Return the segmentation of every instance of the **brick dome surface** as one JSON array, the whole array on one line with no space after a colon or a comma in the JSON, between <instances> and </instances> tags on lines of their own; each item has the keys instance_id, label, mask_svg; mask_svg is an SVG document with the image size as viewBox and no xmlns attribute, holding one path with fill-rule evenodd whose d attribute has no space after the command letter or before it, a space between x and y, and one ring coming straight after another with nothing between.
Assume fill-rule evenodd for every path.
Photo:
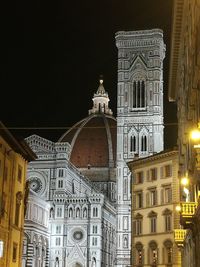
<instances>
[{"instance_id":1,"label":"brick dome surface","mask_svg":"<svg viewBox=\"0 0 200 267\"><path fill-rule=\"evenodd\" d=\"M116 120L113 116L105 114L93 114L80 121L70 128L67 132L63 134L59 140L59 142L70 142L72 149L70 158L70 162L78 168L100 168L98 167L107 168L115 168L116 158Z\"/></svg>"}]
</instances>

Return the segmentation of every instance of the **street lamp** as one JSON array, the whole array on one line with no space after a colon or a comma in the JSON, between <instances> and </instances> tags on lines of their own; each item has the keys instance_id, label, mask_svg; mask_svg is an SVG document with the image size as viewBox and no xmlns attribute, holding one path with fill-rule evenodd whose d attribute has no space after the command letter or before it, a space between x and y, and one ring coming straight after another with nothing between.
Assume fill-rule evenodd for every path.
<instances>
[{"instance_id":1,"label":"street lamp","mask_svg":"<svg viewBox=\"0 0 200 267\"><path fill-rule=\"evenodd\" d=\"M190 180L186 177L183 177L181 180L181 184L184 186L188 185L189 181Z\"/></svg>"},{"instance_id":2,"label":"street lamp","mask_svg":"<svg viewBox=\"0 0 200 267\"><path fill-rule=\"evenodd\" d=\"M175 209L176 209L177 212L180 212L181 210L181 206L179 205L177 205Z\"/></svg>"},{"instance_id":3,"label":"street lamp","mask_svg":"<svg viewBox=\"0 0 200 267\"><path fill-rule=\"evenodd\" d=\"M200 148L200 124L198 124L198 129L193 129L195 130L191 131L191 135L190 136L192 140L193 142L194 140L194 148Z\"/></svg>"}]
</instances>

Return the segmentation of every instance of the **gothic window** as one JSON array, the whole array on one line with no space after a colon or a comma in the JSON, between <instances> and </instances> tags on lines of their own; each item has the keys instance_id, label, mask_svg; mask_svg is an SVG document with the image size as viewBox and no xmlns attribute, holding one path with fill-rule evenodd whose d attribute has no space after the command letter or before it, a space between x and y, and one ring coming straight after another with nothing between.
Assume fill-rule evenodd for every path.
<instances>
[{"instance_id":1,"label":"gothic window","mask_svg":"<svg viewBox=\"0 0 200 267\"><path fill-rule=\"evenodd\" d=\"M69 218L72 218L73 216L73 210L71 206L69 209Z\"/></svg>"},{"instance_id":2,"label":"gothic window","mask_svg":"<svg viewBox=\"0 0 200 267\"><path fill-rule=\"evenodd\" d=\"M141 137L141 151L143 152L147 151L147 137L148 136L144 135L142 136Z\"/></svg>"},{"instance_id":3,"label":"gothic window","mask_svg":"<svg viewBox=\"0 0 200 267\"><path fill-rule=\"evenodd\" d=\"M54 208L52 206L50 209L50 218L54 218Z\"/></svg>"},{"instance_id":4,"label":"gothic window","mask_svg":"<svg viewBox=\"0 0 200 267\"><path fill-rule=\"evenodd\" d=\"M57 207L57 214L56 212L57 217L62 217L62 208L61 207Z\"/></svg>"},{"instance_id":5,"label":"gothic window","mask_svg":"<svg viewBox=\"0 0 200 267\"><path fill-rule=\"evenodd\" d=\"M97 207L93 207L93 217L98 217L98 208Z\"/></svg>"},{"instance_id":6,"label":"gothic window","mask_svg":"<svg viewBox=\"0 0 200 267\"><path fill-rule=\"evenodd\" d=\"M97 234L98 226L97 225L93 225L93 234Z\"/></svg>"},{"instance_id":7,"label":"gothic window","mask_svg":"<svg viewBox=\"0 0 200 267\"><path fill-rule=\"evenodd\" d=\"M58 172L58 177L64 177L64 169L59 169Z\"/></svg>"},{"instance_id":8,"label":"gothic window","mask_svg":"<svg viewBox=\"0 0 200 267\"><path fill-rule=\"evenodd\" d=\"M133 96L132 103L132 107L135 108L144 108L146 104L145 101L145 82L143 81L134 81L133 84L133 91L132 98Z\"/></svg>"},{"instance_id":9,"label":"gothic window","mask_svg":"<svg viewBox=\"0 0 200 267\"><path fill-rule=\"evenodd\" d=\"M58 188L63 188L63 180L58 180Z\"/></svg>"},{"instance_id":10,"label":"gothic window","mask_svg":"<svg viewBox=\"0 0 200 267\"><path fill-rule=\"evenodd\" d=\"M76 211L76 218L79 218L80 216L80 208L77 208Z\"/></svg>"},{"instance_id":11,"label":"gothic window","mask_svg":"<svg viewBox=\"0 0 200 267\"><path fill-rule=\"evenodd\" d=\"M130 152L136 152L136 136L131 136L130 139Z\"/></svg>"}]
</instances>

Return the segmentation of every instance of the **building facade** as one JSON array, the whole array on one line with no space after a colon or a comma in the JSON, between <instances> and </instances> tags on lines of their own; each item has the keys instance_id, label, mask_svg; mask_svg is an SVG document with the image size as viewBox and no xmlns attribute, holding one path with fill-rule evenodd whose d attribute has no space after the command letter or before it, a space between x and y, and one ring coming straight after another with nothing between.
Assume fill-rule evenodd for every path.
<instances>
[{"instance_id":1,"label":"building facade","mask_svg":"<svg viewBox=\"0 0 200 267\"><path fill-rule=\"evenodd\" d=\"M132 241L131 256L132 262L131 266L135 267L140 266L152 266L163 267L167 266L176 267L181 267L181 257L180 252L174 241L174 228L179 229L179 213L175 211L180 199L180 195L178 175L178 151L174 150L170 150L155 154L146 158L143 158L127 163L132 173L133 178L132 183L132 209L131 213L132 223Z\"/></svg>"},{"instance_id":2,"label":"building facade","mask_svg":"<svg viewBox=\"0 0 200 267\"><path fill-rule=\"evenodd\" d=\"M116 33L116 45L118 49L118 71L117 116L117 251L116 266L130 266L131 234L131 194L130 190L131 182L131 175L126 162L139 157L146 157L163 150L163 60L165 56L165 45L163 41L163 34L162 30L156 29L151 30L120 32Z\"/></svg>"},{"instance_id":3,"label":"building facade","mask_svg":"<svg viewBox=\"0 0 200 267\"><path fill-rule=\"evenodd\" d=\"M186 180L181 189L181 201L180 205L181 223L183 227L181 241L177 242L182 251L182 266L186 267L195 267L200 266L200 257L199 253L200 241L200 230L199 226L200 218L199 194L200 190L200 182L199 178L200 162L199 146L200 142L199 137L194 141L191 135L192 130L196 129L199 135L200 109L200 38L200 0L175 0L173 8L172 34L171 43L170 67L169 86L169 100L177 102L178 132L179 160L179 177L180 181Z\"/></svg>"},{"instance_id":4,"label":"building facade","mask_svg":"<svg viewBox=\"0 0 200 267\"><path fill-rule=\"evenodd\" d=\"M27 192L26 191L26 174L28 162L34 160L36 156L28 147L24 142L17 141L14 137L5 127L1 122L0 125L0 267L21 267L21 262L23 238L24 217Z\"/></svg>"},{"instance_id":5,"label":"building facade","mask_svg":"<svg viewBox=\"0 0 200 267\"><path fill-rule=\"evenodd\" d=\"M29 184L31 192L28 202L25 224L24 255L23 259L24 267L48 266L53 267L89 267L114 266L115 255L116 251L116 190L115 157L116 137L116 122L108 105L109 101L108 95L103 86L103 80L100 80L99 87L93 98L93 107L89 112L89 116L77 123L65 133L61 137L58 142L55 143L36 135L30 136L26 140L29 145L38 156L37 160L29 164L27 180Z\"/></svg>"}]
</instances>

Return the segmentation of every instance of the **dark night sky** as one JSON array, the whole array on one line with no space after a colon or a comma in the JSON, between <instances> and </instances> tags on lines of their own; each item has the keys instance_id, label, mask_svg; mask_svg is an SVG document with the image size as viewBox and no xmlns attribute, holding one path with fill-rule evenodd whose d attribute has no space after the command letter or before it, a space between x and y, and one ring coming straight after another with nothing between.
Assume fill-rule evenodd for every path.
<instances>
[{"instance_id":1,"label":"dark night sky","mask_svg":"<svg viewBox=\"0 0 200 267\"><path fill-rule=\"evenodd\" d=\"M69 127L79 120L87 116L88 109L92 107L92 97L98 86L99 75L104 74L104 85L109 94L111 107L116 116L117 68L117 50L115 46L115 32L122 30L138 30L154 28L161 28L164 32L164 40L167 46L166 57L164 63L164 73L165 123L176 123L176 108L174 103L168 103L167 96L171 19L172 0L70 0L53 1L39 0L19 1L7 2L5 7L1 8L1 47L2 55L0 63L1 69L0 85L1 89L1 120L8 127ZM12 132L23 137L33 133L37 133L54 141L62 134L65 130L16 130ZM176 144L176 126L165 126L165 147L170 147Z\"/></svg>"}]
</instances>

